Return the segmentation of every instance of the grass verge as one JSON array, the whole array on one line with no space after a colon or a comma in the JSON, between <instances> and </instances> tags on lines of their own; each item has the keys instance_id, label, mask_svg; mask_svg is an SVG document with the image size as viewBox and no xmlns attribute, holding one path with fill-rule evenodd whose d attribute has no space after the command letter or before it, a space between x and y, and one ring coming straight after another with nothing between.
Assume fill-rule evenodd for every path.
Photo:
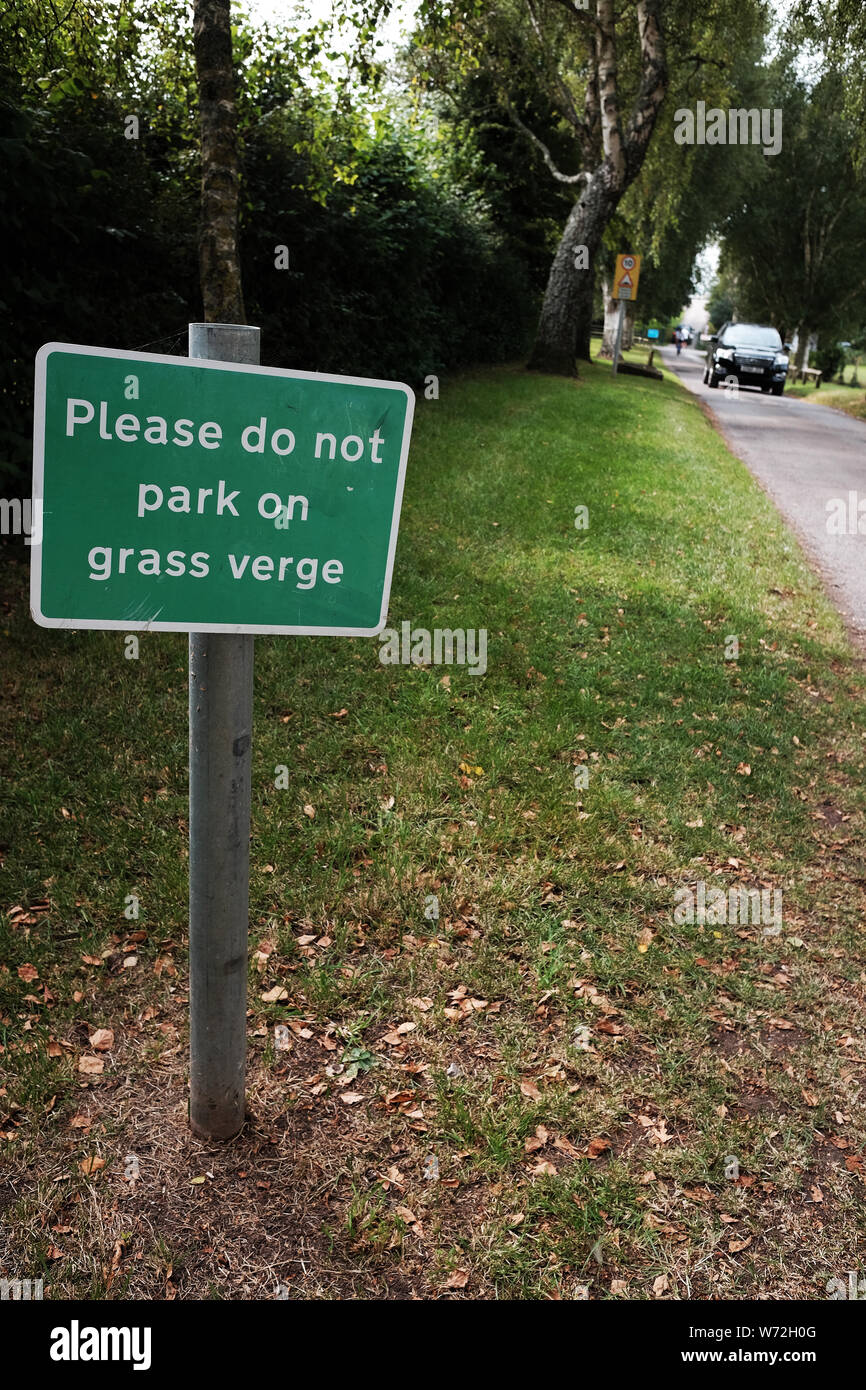
<instances>
[{"instance_id":1,"label":"grass verge","mask_svg":"<svg viewBox=\"0 0 866 1390\"><path fill-rule=\"evenodd\" d=\"M181 635L142 635L139 659L125 660L123 635L37 630L27 614L23 552L8 551L3 629L3 851L0 932L4 1273L45 1278L51 1297L815 1298L861 1260L866 1139L863 1116L863 675L836 616L779 516L677 382L611 377L608 365L587 365L576 383L499 368L444 382L440 401L419 401L391 604L392 627L486 629L488 671L381 664L379 640L259 639L257 651L247 1129L231 1146L205 1145L186 1131L186 641ZM676 890L699 885L782 891L782 923L677 921Z\"/></svg>"},{"instance_id":2,"label":"grass verge","mask_svg":"<svg viewBox=\"0 0 866 1390\"><path fill-rule=\"evenodd\" d=\"M786 384L785 394L842 411L858 419L866 420L866 392L862 385L856 386L850 383L843 384L837 381L830 382L817 388L810 384L790 381Z\"/></svg>"}]
</instances>

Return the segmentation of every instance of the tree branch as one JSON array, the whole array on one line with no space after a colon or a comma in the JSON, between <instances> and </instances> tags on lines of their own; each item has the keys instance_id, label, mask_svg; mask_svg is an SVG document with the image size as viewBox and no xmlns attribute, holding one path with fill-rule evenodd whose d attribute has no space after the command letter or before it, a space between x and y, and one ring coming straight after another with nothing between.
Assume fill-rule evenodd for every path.
<instances>
[{"instance_id":1,"label":"tree branch","mask_svg":"<svg viewBox=\"0 0 866 1390\"><path fill-rule=\"evenodd\" d=\"M564 115L578 134L585 150L590 137L590 130L578 114L574 102L573 96L556 63L551 58L534 5L533 0L526 0L530 21L539 44L548 72L559 92Z\"/></svg>"},{"instance_id":2,"label":"tree branch","mask_svg":"<svg viewBox=\"0 0 866 1390\"><path fill-rule=\"evenodd\" d=\"M606 162L610 165L615 186L621 187L625 185L626 167L620 122L616 42L616 18L613 0L598 0L598 20L596 36L596 51L598 94L601 122L602 145Z\"/></svg>"},{"instance_id":3,"label":"tree branch","mask_svg":"<svg viewBox=\"0 0 866 1390\"><path fill-rule=\"evenodd\" d=\"M541 153L548 168L555 179L566 184L575 184L587 182L591 179L591 172L584 170L572 175L568 175L561 172L555 164L548 148L544 143L519 117L510 100L506 95L504 99L510 117L519 130L523 133L534 143Z\"/></svg>"},{"instance_id":4,"label":"tree branch","mask_svg":"<svg viewBox=\"0 0 866 1390\"><path fill-rule=\"evenodd\" d=\"M667 91L668 77L665 42L660 20L661 0L639 0L637 11L640 40L642 75L639 89L625 135L626 159L630 175L639 168L654 127L658 113Z\"/></svg>"},{"instance_id":5,"label":"tree branch","mask_svg":"<svg viewBox=\"0 0 866 1390\"><path fill-rule=\"evenodd\" d=\"M597 22L595 17L590 11L576 5L573 0L557 0L561 7L564 8L571 18L575 19L582 24L595 26Z\"/></svg>"}]
</instances>

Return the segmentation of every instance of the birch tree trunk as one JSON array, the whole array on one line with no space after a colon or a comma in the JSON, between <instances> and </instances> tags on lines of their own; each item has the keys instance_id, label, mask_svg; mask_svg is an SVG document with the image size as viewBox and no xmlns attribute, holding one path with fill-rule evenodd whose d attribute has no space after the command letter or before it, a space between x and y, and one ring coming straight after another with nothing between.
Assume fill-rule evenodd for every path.
<instances>
[{"instance_id":1,"label":"birch tree trunk","mask_svg":"<svg viewBox=\"0 0 866 1390\"><path fill-rule=\"evenodd\" d=\"M201 214L199 238L199 266L205 321L245 324L238 242L238 214L240 171L230 13L230 0L195 0L193 22L201 136Z\"/></svg>"},{"instance_id":2,"label":"birch tree trunk","mask_svg":"<svg viewBox=\"0 0 866 1390\"><path fill-rule=\"evenodd\" d=\"M626 301L623 328L622 350L624 351L632 348L634 339L634 329L636 317L636 301Z\"/></svg>"},{"instance_id":3,"label":"birch tree trunk","mask_svg":"<svg viewBox=\"0 0 866 1390\"><path fill-rule=\"evenodd\" d=\"M795 358L795 369L798 374L807 363L810 332L804 324L797 327L797 344Z\"/></svg>"},{"instance_id":4,"label":"birch tree trunk","mask_svg":"<svg viewBox=\"0 0 866 1390\"><path fill-rule=\"evenodd\" d=\"M593 265L605 227L616 205L605 180L593 178L571 211L551 268L529 369L574 376L576 356L589 359L593 293ZM589 268L574 268L577 247L587 247Z\"/></svg>"},{"instance_id":5,"label":"birch tree trunk","mask_svg":"<svg viewBox=\"0 0 866 1390\"><path fill-rule=\"evenodd\" d=\"M602 346L599 355L604 358L612 359L614 351L618 317L618 302L611 297L612 283L605 275L602 281L602 288L604 308L604 320Z\"/></svg>"}]
</instances>

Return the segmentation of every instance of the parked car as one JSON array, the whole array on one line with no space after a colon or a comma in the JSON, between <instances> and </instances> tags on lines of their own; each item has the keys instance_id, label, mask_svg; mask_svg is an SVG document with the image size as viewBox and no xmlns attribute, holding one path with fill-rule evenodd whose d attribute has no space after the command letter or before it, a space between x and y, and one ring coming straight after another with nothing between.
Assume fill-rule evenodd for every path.
<instances>
[{"instance_id":1,"label":"parked car","mask_svg":"<svg viewBox=\"0 0 866 1390\"><path fill-rule=\"evenodd\" d=\"M790 344L784 344L775 328L762 325L726 322L718 333L711 335L703 380L705 384L717 388L721 380L734 377L740 385L759 387L762 391L779 395L783 393L789 361Z\"/></svg>"}]
</instances>

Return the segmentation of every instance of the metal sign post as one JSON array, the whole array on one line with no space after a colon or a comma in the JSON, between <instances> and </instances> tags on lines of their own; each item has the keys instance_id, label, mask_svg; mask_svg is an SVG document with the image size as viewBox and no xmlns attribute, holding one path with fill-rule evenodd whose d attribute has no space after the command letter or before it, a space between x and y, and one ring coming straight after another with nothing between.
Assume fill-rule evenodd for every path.
<instances>
[{"instance_id":1,"label":"metal sign post","mask_svg":"<svg viewBox=\"0 0 866 1390\"><path fill-rule=\"evenodd\" d=\"M201 1137L228 1139L237 1134L244 1122L249 908L249 883L254 636L192 631L189 635L189 830L190 1128ZM256 364L260 363L260 329L248 326L201 323L189 325L189 357Z\"/></svg>"}]
</instances>

